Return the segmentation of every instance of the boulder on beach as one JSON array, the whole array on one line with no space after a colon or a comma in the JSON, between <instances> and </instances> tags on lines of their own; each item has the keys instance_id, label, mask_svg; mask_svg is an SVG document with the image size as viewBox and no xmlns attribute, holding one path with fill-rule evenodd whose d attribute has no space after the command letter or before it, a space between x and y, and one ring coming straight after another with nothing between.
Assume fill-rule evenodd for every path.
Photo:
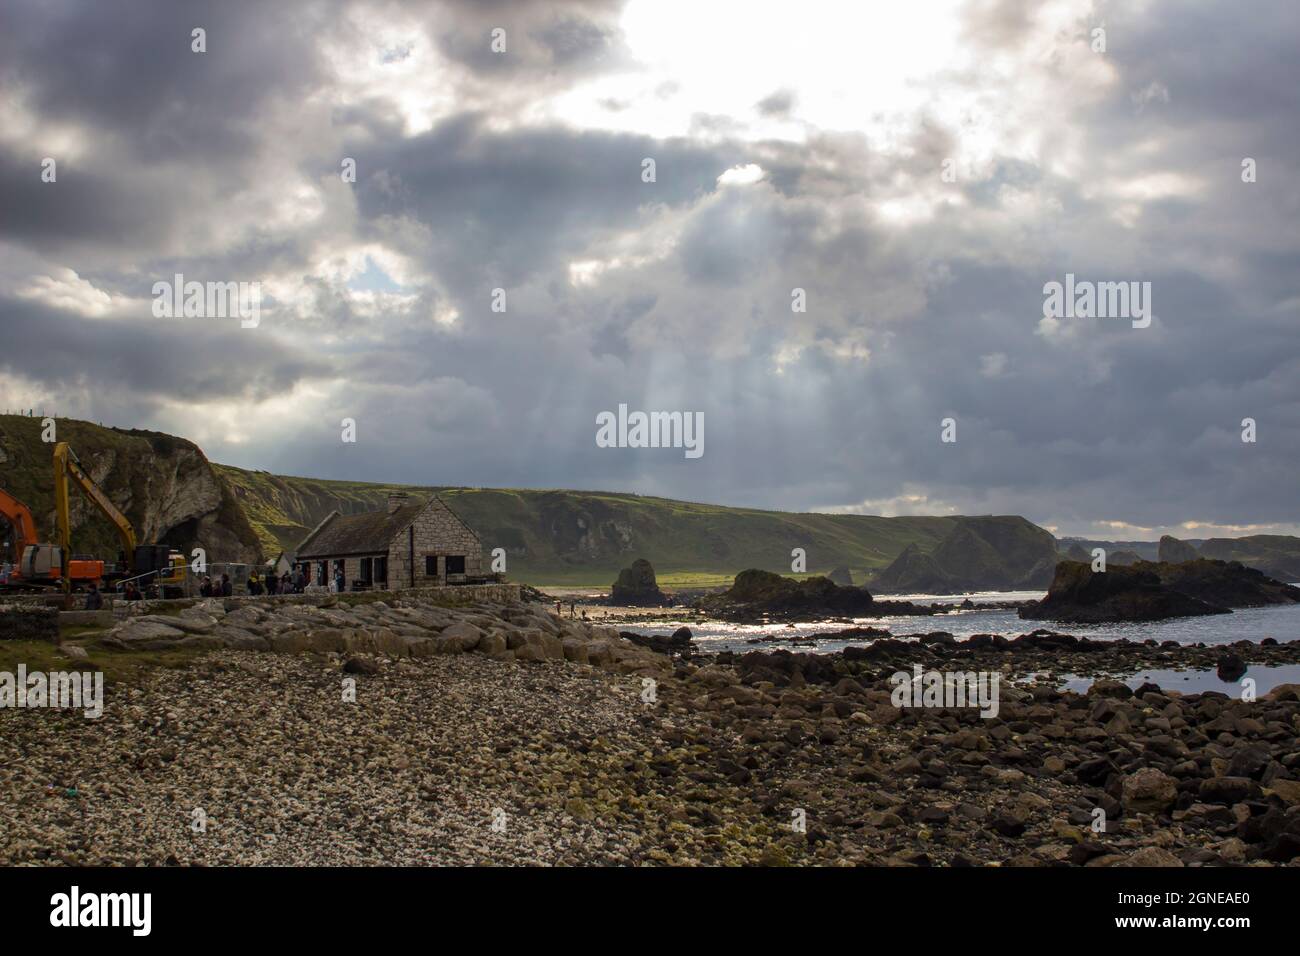
<instances>
[{"instance_id":1,"label":"boulder on beach","mask_svg":"<svg viewBox=\"0 0 1300 956\"><path fill-rule=\"evenodd\" d=\"M626 631L619 632L622 638L640 646L645 647L658 653L668 655L679 655L683 657L690 657L694 649L692 641L693 636L691 630L687 627L683 626L677 628L671 636L653 635L642 635L636 632Z\"/></svg>"}]
</instances>

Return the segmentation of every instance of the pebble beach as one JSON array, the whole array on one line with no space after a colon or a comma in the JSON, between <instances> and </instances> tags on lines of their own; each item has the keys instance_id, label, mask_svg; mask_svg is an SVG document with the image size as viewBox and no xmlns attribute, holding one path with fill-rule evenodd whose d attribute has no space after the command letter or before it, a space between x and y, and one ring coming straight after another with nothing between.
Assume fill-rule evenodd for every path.
<instances>
[{"instance_id":1,"label":"pebble beach","mask_svg":"<svg viewBox=\"0 0 1300 956\"><path fill-rule=\"evenodd\" d=\"M833 654L756 651L672 659L622 641L606 628L560 619L537 605L425 608L382 605L284 612L298 636L271 650L278 617L238 611L239 632L268 640L267 649L220 646L219 604L193 611L209 642L190 661L108 689L102 718L55 710L0 709L0 862L12 865L628 865L1119 866L1294 865L1300 846L1300 687L1284 683L1253 701L1099 678L1082 694L1032 679L1046 672L1112 674L1151 665L1202 667L1217 650L1116 644L1100 649L1049 633L980 642L881 640ZM889 673L916 665L1002 674L1000 710L992 720L969 708L900 708L893 703ZM1300 642L1233 648L1247 666L1298 663ZM131 621L87 656L130 653ZM374 635L385 620L408 622L406 641ZM160 625L133 623L156 641Z\"/></svg>"}]
</instances>

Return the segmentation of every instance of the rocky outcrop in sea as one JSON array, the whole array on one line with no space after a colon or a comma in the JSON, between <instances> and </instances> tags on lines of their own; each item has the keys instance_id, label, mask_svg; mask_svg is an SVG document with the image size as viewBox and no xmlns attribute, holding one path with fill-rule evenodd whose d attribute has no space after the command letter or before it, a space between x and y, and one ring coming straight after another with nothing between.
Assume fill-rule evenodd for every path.
<instances>
[{"instance_id":1,"label":"rocky outcrop in sea","mask_svg":"<svg viewBox=\"0 0 1300 956\"><path fill-rule=\"evenodd\" d=\"M654 569L648 560L639 557L630 567L622 569L617 579L611 587L610 603L618 606L637 607L654 607L665 606L671 603L658 586Z\"/></svg>"},{"instance_id":2,"label":"rocky outcrop in sea","mask_svg":"<svg viewBox=\"0 0 1300 956\"><path fill-rule=\"evenodd\" d=\"M1175 564L1140 561L1128 566L1109 566L1103 571L1094 571L1089 563L1062 561L1045 598L1019 608L1020 618L1071 623L1095 623L1161 620L1174 617L1231 613L1232 607L1249 607L1300 602L1300 589L1268 578L1259 571L1237 563L1198 559Z\"/></svg>"}]
</instances>

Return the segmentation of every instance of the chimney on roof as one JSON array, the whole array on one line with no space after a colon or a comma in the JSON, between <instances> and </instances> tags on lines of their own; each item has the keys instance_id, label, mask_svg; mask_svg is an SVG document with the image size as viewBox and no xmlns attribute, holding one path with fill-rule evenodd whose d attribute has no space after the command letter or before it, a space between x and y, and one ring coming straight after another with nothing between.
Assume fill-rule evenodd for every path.
<instances>
[{"instance_id":1,"label":"chimney on roof","mask_svg":"<svg viewBox=\"0 0 1300 956\"><path fill-rule=\"evenodd\" d=\"M398 492L393 492L388 495L387 513L391 515L408 503L409 497L406 493Z\"/></svg>"}]
</instances>

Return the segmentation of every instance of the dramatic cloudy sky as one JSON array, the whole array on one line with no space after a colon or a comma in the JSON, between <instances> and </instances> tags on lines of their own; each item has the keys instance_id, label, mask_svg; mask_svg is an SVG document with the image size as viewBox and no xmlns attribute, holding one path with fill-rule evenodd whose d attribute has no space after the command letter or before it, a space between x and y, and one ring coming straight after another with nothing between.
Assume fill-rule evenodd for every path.
<instances>
[{"instance_id":1,"label":"dramatic cloudy sky","mask_svg":"<svg viewBox=\"0 0 1300 956\"><path fill-rule=\"evenodd\" d=\"M343 0L261 3L0 1L0 405L187 435L217 461L291 474L422 483L610 489L781 509L883 513L1020 513L1061 533L1116 538L1295 531L1300 520L1300 6L1293 0L1163 0L853 4L637 0L539 3ZM1043 319L1043 284L1070 272L1085 280L1152 282L1155 320L1143 330L1116 319ZM617 408L703 412L705 454L596 447L596 415ZM263 320L153 317L151 286L180 271L190 280L261 282ZM357 443L341 442L342 418L356 419ZM945 417L957 420L957 442L939 441ZM1242 419L1256 419L1258 441L1241 442ZM791 311L793 288L806 289L807 312ZM206 53L191 51L193 28L206 29ZM492 312L492 289L506 289L506 313ZM1258 182L1242 182L1244 158L1256 160ZM56 182L41 182L44 158L56 160ZM506 53L491 50L493 29L505 29ZM340 176L344 158L356 160L356 183ZM656 182L642 182L643 159L655 160Z\"/></svg>"}]
</instances>

